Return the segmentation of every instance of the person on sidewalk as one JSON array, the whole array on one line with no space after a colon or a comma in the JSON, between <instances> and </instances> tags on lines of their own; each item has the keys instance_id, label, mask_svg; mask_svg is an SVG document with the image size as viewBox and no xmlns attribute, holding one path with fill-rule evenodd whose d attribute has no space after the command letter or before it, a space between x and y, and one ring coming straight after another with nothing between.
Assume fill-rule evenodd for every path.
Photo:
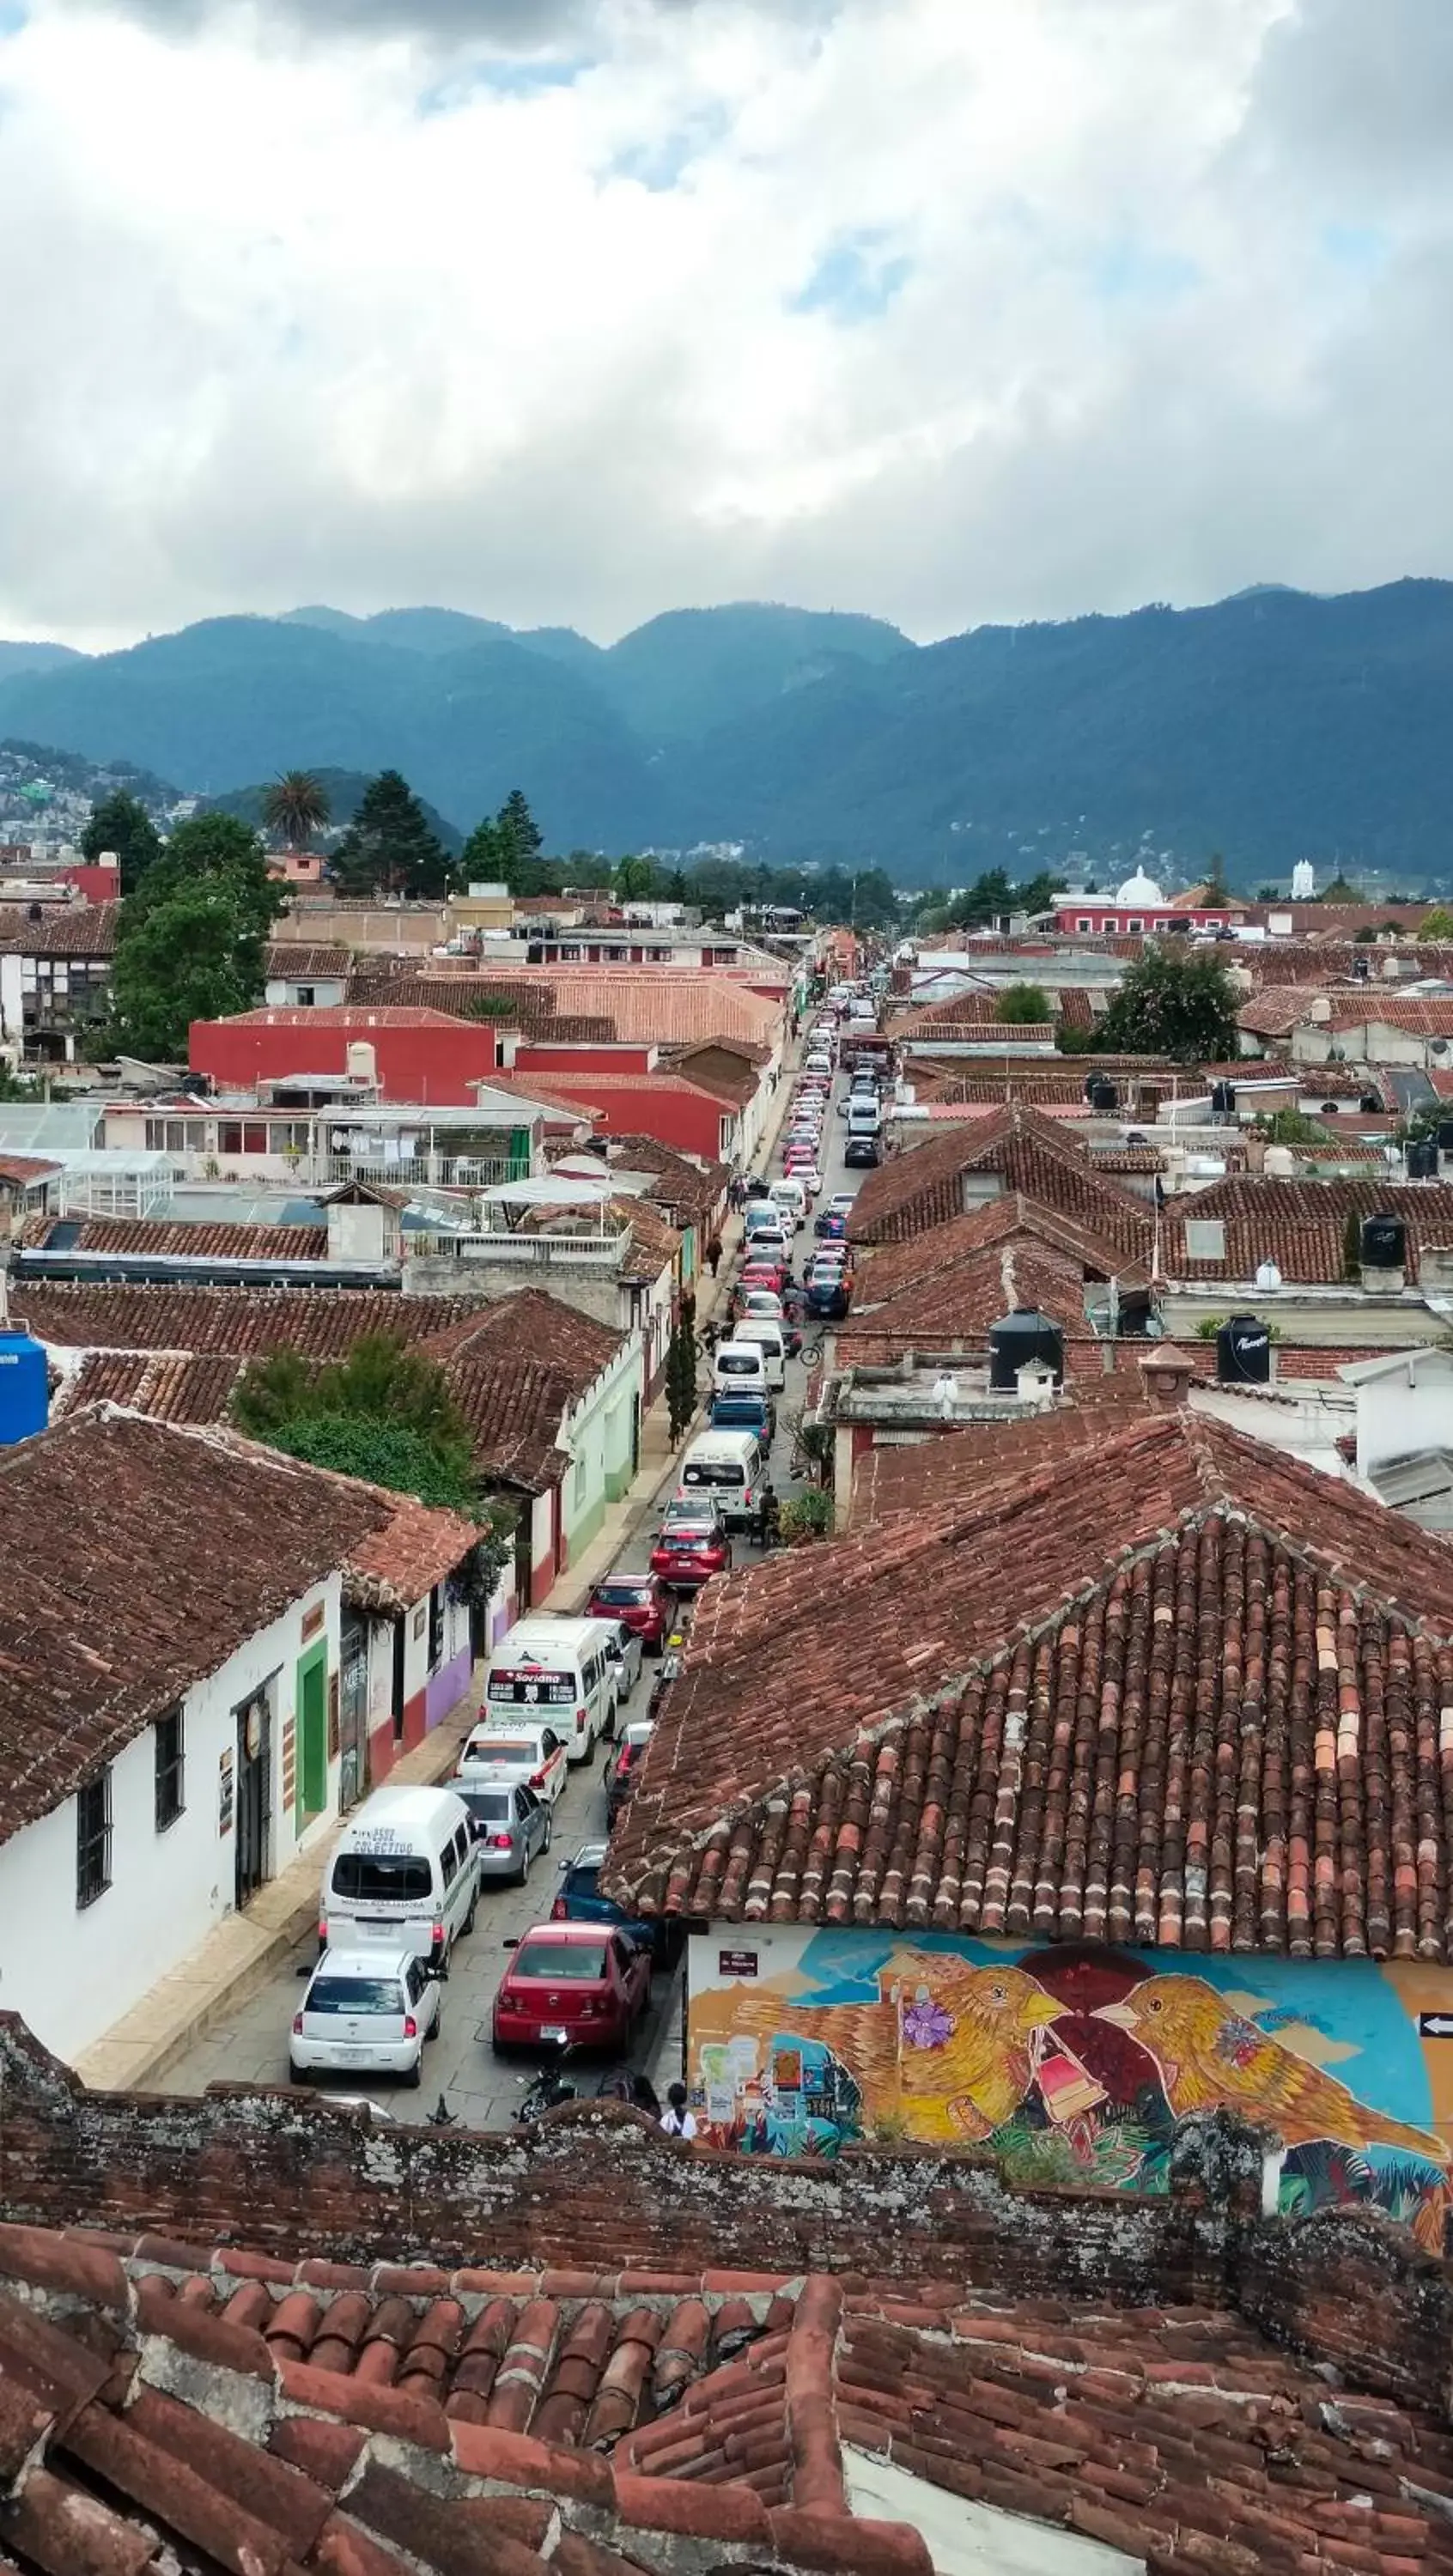
<instances>
[{"instance_id":1,"label":"person on sidewalk","mask_svg":"<svg viewBox=\"0 0 1453 2576\"><path fill-rule=\"evenodd\" d=\"M714 1282L717 1278L723 1253L723 1246L719 1236L713 1236L706 1248L705 1257L706 1263Z\"/></svg>"}]
</instances>

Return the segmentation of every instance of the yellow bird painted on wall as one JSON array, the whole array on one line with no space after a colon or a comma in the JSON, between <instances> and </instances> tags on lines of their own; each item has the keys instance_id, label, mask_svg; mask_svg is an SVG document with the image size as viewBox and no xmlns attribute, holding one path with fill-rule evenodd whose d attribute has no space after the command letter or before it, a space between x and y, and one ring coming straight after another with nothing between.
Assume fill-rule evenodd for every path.
<instances>
[{"instance_id":1,"label":"yellow bird painted on wall","mask_svg":"<svg viewBox=\"0 0 1453 2576\"><path fill-rule=\"evenodd\" d=\"M1393 2120L1360 2103L1345 2086L1231 2009L1210 1983L1191 1975L1164 1974L1145 1979L1121 2001L1099 2007L1091 2017L1129 2031L1156 2061L1168 2102L1176 2117L1224 2107L1276 2131L1287 2148L1324 2140L1356 2149L1375 2145L1404 2150L1446 2169L1451 2151L1436 2134Z\"/></svg>"},{"instance_id":2,"label":"yellow bird painted on wall","mask_svg":"<svg viewBox=\"0 0 1453 2576\"><path fill-rule=\"evenodd\" d=\"M975 1967L948 1956L916 1954L893 1961L905 1994L901 2006L900 2093L903 2112L914 2138L978 2143L1014 2116L1033 2084L1045 2032L1072 2009L1048 1994L1031 1975L1014 1966Z\"/></svg>"}]
</instances>

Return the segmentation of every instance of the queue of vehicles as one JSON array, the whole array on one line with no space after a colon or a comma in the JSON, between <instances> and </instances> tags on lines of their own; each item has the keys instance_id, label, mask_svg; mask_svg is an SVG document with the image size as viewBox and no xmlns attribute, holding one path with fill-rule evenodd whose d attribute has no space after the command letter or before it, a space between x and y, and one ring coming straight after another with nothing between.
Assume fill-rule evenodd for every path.
<instances>
[{"instance_id":1,"label":"queue of vehicles","mask_svg":"<svg viewBox=\"0 0 1453 2576\"><path fill-rule=\"evenodd\" d=\"M775 1404L800 1337L794 1307L826 1320L849 1312L854 1269L846 1232L851 1193L822 1198L822 1137L833 1090L839 1011L851 1029L872 1024L872 1003L844 990L813 1029L783 1131L781 1178L756 1187L745 1208L743 1257L730 1333L714 1350L709 1427L690 1443L644 1571L613 1571L596 1586L582 1619L535 1612L514 1625L491 1651L482 1706L451 1780L439 1788L381 1787L352 1816L325 1868L318 1923L319 1955L292 2025L288 2065L293 2082L387 2075L417 2087L425 2048L438 2036L452 1951L474 1931L481 1891L505 1879L521 1885L551 1848L555 1810L572 1766L591 1766L608 1746L607 1811L613 1823L631 1794L651 1737L652 1719L620 1718L645 1657L668 1658L683 1598L732 1565L734 1538L765 1538ZM496 2053L519 2047L626 2051L649 2005L653 1965L669 1962L680 1939L673 1926L628 1918L599 1888L606 1845L583 1844L563 1866L548 1918L517 1941L493 2004L489 2035ZM854 1070L845 1100L847 1163L876 1163L881 1120L878 1071L868 1063ZM812 1240L799 1289L792 1276L792 1242L811 1222Z\"/></svg>"}]
</instances>

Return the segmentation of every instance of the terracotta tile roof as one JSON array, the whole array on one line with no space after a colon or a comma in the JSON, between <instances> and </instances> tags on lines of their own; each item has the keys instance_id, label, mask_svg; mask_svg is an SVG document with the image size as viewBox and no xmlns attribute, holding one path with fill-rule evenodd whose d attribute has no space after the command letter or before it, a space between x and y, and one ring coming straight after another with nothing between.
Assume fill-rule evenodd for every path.
<instances>
[{"instance_id":1,"label":"terracotta tile roof","mask_svg":"<svg viewBox=\"0 0 1453 2576\"><path fill-rule=\"evenodd\" d=\"M552 988L541 984L517 984L502 976L477 970L451 974L433 974L407 970L382 973L375 968L355 975L350 986L350 999L362 1007L394 1006L431 1008L459 1018L473 1016L470 1006L482 999L506 1005L503 1011L485 1014L503 1028L513 1027L537 1039L566 1043L608 1044L615 1041L615 1022L605 1015L558 1015Z\"/></svg>"},{"instance_id":2,"label":"terracotta tile roof","mask_svg":"<svg viewBox=\"0 0 1453 2576\"><path fill-rule=\"evenodd\" d=\"M1163 1219L1163 1263L1172 1278L1251 1281L1262 1260L1273 1259L1287 1282L1334 1284L1344 1279L1344 1239L1349 1216L1361 1220L1380 1212L1399 1215L1407 1227L1410 1272L1426 1247L1453 1243L1453 1183L1390 1184L1380 1179L1275 1180L1249 1174L1230 1177L1193 1196L1169 1202ZM1225 1225L1225 1253L1221 1259L1191 1258L1185 1248L1185 1226L1219 1220Z\"/></svg>"},{"instance_id":3,"label":"terracotta tile roof","mask_svg":"<svg viewBox=\"0 0 1453 2576\"><path fill-rule=\"evenodd\" d=\"M1149 1267L1125 1255L1112 1240L1021 1190L1008 1189L995 1198L924 1233L866 1250L858 1262L853 1313L862 1313L955 1266L967 1256L1026 1237L1056 1249L1079 1264L1084 1276L1105 1279L1117 1274L1124 1286L1142 1288L1149 1284Z\"/></svg>"},{"instance_id":4,"label":"terracotta tile roof","mask_svg":"<svg viewBox=\"0 0 1453 2576\"><path fill-rule=\"evenodd\" d=\"M703 1166L656 1139L638 1134L612 1133L605 1167L650 1172L658 1176L651 1194L666 1210L698 1221L711 1215L721 1202L731 1177L728 1165L718 1162Z\"/></svg>"},{"instance_id":5,"label":"terracotta tile roof","mask_svg":"<svg viewBox=\"0 0 1453 2576\"><path fill-rule=\"evenodd\" d=\"M474 1468L484 1477L538 1494L559 1483L571 1464L569 1452L560 1445L566 1416L579 1400L580 1386L576 1376L514 1351L492 1354L486 1349L479 1357L468 1351L447 1364L449 1391L470 1430Z\"/></svg>"},{"instance_id":6,"label":"terracotta tile roof","mask_svg":"<svg viewBox=\"0 0 1453 2576\"><path fill-rule=\"evenodd\" d=\"M27 1283L15 1302L36 1337L52 1344L92 1349L227 1352L241 1357L287 1347L317 1358L339 1357L368 1335L387 1334L413 1347L447 1332L464 1332L487 1312L485 1302L450 1297L410 1298L385 1290L207 1287L168 1283L123 1285L46 1282Z\"/></svg>"},{"instance_id":7,"label":"terracotta tile roof","mask_svg":"<svg viewBox=\"0 0 1453 2576\"><path fill-rule=\"evenodd\" d=\"M388 1516L351 1547L344 1575L344 1596L355 1607L397 1613L409 1608L457 1569L481 1537L477 1525L454 1512L426 1506L413 1497L378 1492Z\"/></svg>"},{"instance_id":8,"label":"terracotta tile roof","mask_svg":"<svg viewBox=\"0 0 1453 2576\"><path fill-rule=\"evenodd\" d=\"M1282 986L1267 984L1240 1006L1237 1015L1238 1026L1253 1035L1269 1038L1288 1038L1296 1028L1309 1020L1311 995L1301 986Z\"/></svg>"},{"instance_id":9,"label":"terracotta tile roof","mask_svg":"<svg viewBox=\"0 0 1453 2576\"><path fill-rule=\"evenodd\" d=\"M39 923L23 919L0 926L0 947L42 958L110 958L115 950L119 903L93 905L74 904L48 911Z\"/></svg>"},{"instance_id":10,"label":"terracotta tile roof","mask_svg":"<svg viewBox=\"0 0 1453 2576\"><path fill-rule=\"evenodd\" d=\"M560 1013L608 1016L621 1043L691 1044L723 1037L769 1043L782 1024L781 1002L754 993L741 982L718 971L682 969L578 969L561 965L538 971L547 975Z\"/></svg>"},{"instance_id":11,"label":"terracotta tile roof","mask_svg":"<svg viewBox=\"0 0 1453 2576\"><path fill-rule=\"evenodd\" d=\"M73 1414L30 1440L0 1453L0 1511L6 1531L8 1583L0 1607L0 1840L52 1810L164 1709L344 1560L386 1514L374 1494L265 1450L219 1443L211 1434L101 1409ZM206 1579L187 1580L202 1551Z\"/></svg>"},{"instance_id":12,"label":"terracotta tile roof","mask_svg":"<svg viewBox=\"0 0 1453 2576\"><path fill-rule=\"evenodd\" d=\"M1453 996L1401 997L1370 985L1346 996L1334 996L1330 1026L1335 1033L1351 1032L1378 1023L1412 1034L1432 1038L1453 1036Z\"/></svg>"},{"instance_id":13,"label":"terracotta tile roof","mask_svg":"<svg viewBox=\"0 0 1453 2576\"><path fill-rule=\"evenodd\" d=\"M66 1226L65 1250L207 1260L251 1260L281 1262L325 1261L329 1252L327 1225L242 1224L88 1218L78 1221L42 1215L26 1220L20 1239L26 1249L44 1249L59 1224Z\"/></svg>"},{"instance_id":14,"label":"terracotta tile roof","mask_svg":"<svg viewBox=\"0 0 1453 2576\"><path fill-rule=\"evenodd\" d=\"M48 1179L58 1176L63 1167L45 1158L18 1154L0 1154L0 1186L8 1185L20 1189L37 1186Z\"/></svg>"},{"instance_id":15,"label":"terracotta tile roof","mask_svg":"<svg viewBox=\"0 0 1453 2576\"><path fill-rule=\"evenodd\" d=\"M842 2291L827 2278L652 2276L295 2264L241 2252L0 2228L0 2373L12 2396L0 2465L0 2531L9 2561L43 2576L141 2576L141 2570L207 2567L234 2576L546 2576L708 2576L725 2562L812 2576L827 2563L851 2576L933 2576L928 2550L914 2529L851 2514L826 2370L842 2321ZM679 2429L682 2462L659 2436Z\"/></svg>"},{"instance_id":16,"label":"terracotta tile roof","mask_svg":"<svg viewBox=\"0 0 1453 2576\"><path fill-rule=\"evenodd\" d=\"M884 1521L863 1534L706 1587L681 1675L664 1702L639 1783L611 1846L610 1885L644 1908L718 1919L888 1924L1037 1938L1347 1955L1453 1958L1453 1832L1446 1820L1438 1713L1453 1686L1453 1551L1355 1491L1211 1420L1183 1411L1136 1418L1102 1437L1089 1475L1082 1456L981 1481L966 1503Z\"/></svg>"},{"instance_id":17,"label":"terracotta tile roof","mask_svg":"<svg viewBox=\"0 0 1453 2576\"><path fill-rule=\"evenodd\" d=\"M64 1379L52 1403L52 1418L106 1400L159 1420L194 1425L225 1420L244 1364L237 1356L215 1353L99 1351L88 1353L77 1370Z\"/></svg>"},{"instance_id":18,"label":"terracotta tile roof","mask_svg":"<svg viewBox=\"0 0 1453 2576\"><path fill-rule=\"evenodd\" d=\"M273 943L267 948L265 972L268 979L301 982L346 978L352 969L354 952L342 944L313 945L283 941Z\"/></svg>"},{"instance_id":19,"label":"terracotta tile roof","mask_svg":"<svg viewBox=\"0 0 1453 2576\"><path fill-rule=\"evenodd\" d=\"M455 1015L429 1007L410 1005L365 1005L352 1001L339 1005L317 1006L262 1006L228 1016L222 1024L228 1027L273 1027L303 1030L320 1028L359 1029L376 1026L399 1028L448 1026Z\"/></svg>"},{"instance_id":20,"label":"terracotta tile roof","mask_svg":"<svg viewBox=\"0 0 1453 2576\"><path fill-rule=\"evenodd\" d=\"M889 1365L906 1350L943 1351L958 1345L984 1348L990 1328L1016 1308L1037 1308L1069 1334L1086 1332L1085 1285L1080 1264L1029 1235L1018 1235L999 1245L968 1253L866 1314L856 1305L836 1333L836 1357L839 1368Z\"/></svg>"},{"instance_id":21,"label":"terracotta tile roof","mask_svg":"<svg viewBox=\"0 0 1453 2576\"><path fill-rule=\"evenodd\" d=\"M859 1244L889 1243L925 1232L965 1211L965 1174L995 1171L1006 1184L1111 1239L1128 1257L1149 1258L1154 1224L1148 1205L1094 1174L1082 1148L1056 1122L1017 1101L967 1129L956 1128L895 1156L867 1174L849 1222L850 1237Z\"/></svg>"},{"instance_id":22,"label":"terracotta tile roof","mask_svg":"<svg viewBox=\"0 0 1453 2576\"><path fill-rule=\"evenodd\" d=\"M1118 1366L1109 1378L1094 1372L1072 1382L1069 1400L1051 1413L1015 1422L987 1421L933 1435L914 1445L875 1445L855 1462L848 1526L854 1534L902 1513L936 1513L942 1506L970 1503L977 1486L1017 1468L1025 1474L1096 1447L1121 1421L1139 1420L1150 1408L1144 1377L1135 1360L1117 1352ZM1203 1347L1214 1364L1214 1349L1197 1344L1197 1355Z\"/></svg>"},{"instance_id":23,"label":"terracotta tile roof","mask_svg":"<svg viewBox=\"0 0 1453 2576\"><path fill-rule=\"evenodd\" d=\"M726 1043L692 1047L673 1052L665 1069L676 1072L696 1085L740 1106L754 1099L759 1086L758 1069L752 1058L767 1062L768 1050L752 1048L750 1057Z\"/></svg>"},{"instance_id":24,"label":"terracotta tile roof","mask_svg":"<svg viewBox=\"0 0 1453 2576\"><path fill-rule=\"evenodd\" d=\"M504 1349L516 1359L525 1352L532 1360L563 1373L578 1398L611 1365L621 1349L626 1336L540 1289L524 1288L476 1307L451 1337L457 1355L477 1359ZM459 1301L442 1299L419 1302L446 1309ZM427 1345L437 1353L440 1346L435 1338ZM452 1318L443 1318L446 1332Z\"/></svg>"}]
</instances>

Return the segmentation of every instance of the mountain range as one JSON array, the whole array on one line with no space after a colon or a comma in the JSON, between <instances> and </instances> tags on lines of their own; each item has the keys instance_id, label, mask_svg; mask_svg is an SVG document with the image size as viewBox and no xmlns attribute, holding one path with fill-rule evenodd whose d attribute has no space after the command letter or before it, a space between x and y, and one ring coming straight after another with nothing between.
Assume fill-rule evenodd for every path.
<instances>
[{"instance_id":1,"label":"mountain range","mask_svg":"<svg viewBox=\"0 0 1453 2576\"><path fill-rule=\"evenodd\" d=\"M1300 856L1441 878L1448 869L1447 817L1453 808L1453 584L1412 580L1328 599L1267 585L1211 606L977 630L923 647L874 617L753 603L661 615L605 649L567 628L519 630L443 607L400 608L362 619L322 605L270 617L217 618L99 657L44 644L0 643L0 732L107 760L122 756L213 797L290 766L368 773L393 765L461 832L523 786L552 848L612 851L738 840L769 859L883 863L903 882L963 882L987 867L1155 848L1195 866L1219 849L1235 883L1284 872Z\"/></svg>"}]
</instances>

